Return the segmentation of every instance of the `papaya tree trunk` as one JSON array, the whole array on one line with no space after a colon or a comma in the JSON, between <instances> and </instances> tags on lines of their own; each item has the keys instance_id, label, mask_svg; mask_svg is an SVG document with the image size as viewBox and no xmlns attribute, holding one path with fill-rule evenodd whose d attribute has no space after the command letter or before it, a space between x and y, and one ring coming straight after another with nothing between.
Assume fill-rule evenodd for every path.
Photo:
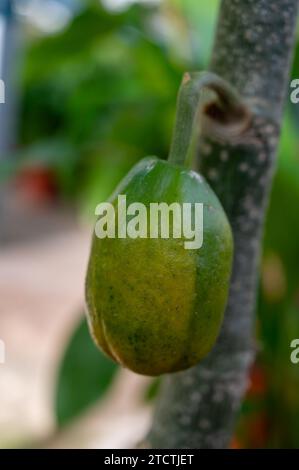
<instances>
[{"instance_id":1,"label":"papaya tree trunk","mask_svg":"<svg viewBox=\"0 0 299 470\"><path fill-rule=\"evenodd\" d=\"M223 204L232 225L235 249L229 299L220 335L211 353L197 366L187 371L164 377L157 403L153 423L144 445L156 448L226 448L230 443L238 411L247 385L249 368L254 358L256 346L254 340L254 317L262 231L275 163L275 159L294 43L298 0L222 0L210 70L219 75L236 88L251 112L251 120L247 128L238 134L215 132L216 124L220 122L223 128L231 126L233 120L229 109L221 108L213 100L206 104L202 113L202 129L198 153L198 168L205 176Z\"/></svg>"}]
</instances>

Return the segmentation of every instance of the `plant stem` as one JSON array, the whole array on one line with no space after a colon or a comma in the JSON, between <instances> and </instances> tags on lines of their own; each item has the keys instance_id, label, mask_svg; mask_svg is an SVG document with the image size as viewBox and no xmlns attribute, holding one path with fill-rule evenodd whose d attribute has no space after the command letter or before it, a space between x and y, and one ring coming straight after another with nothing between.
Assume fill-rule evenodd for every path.
<instances>
[{"instance_id":1,"label":"plant stem","mask_svg":"<svg viewBox=\"0 0 299 470\"><path fill-rule=\"evenodd\" d=\"M225 81L215 74L210 72L199 72L189 73L189 72L184 75L178 95L176 117L170 152L168 159L169 162L182 166L186 165L191 144L194 133L199 129L197 117L200 112L201 104L203 104L203 94L205 90L210 90L216 94L219 109L225 110L227 116L231 115L231 121L238 125L234 127L234 132L239 131L241 126L244 128L249 117L247 109L234 89ZM219 122L219 130L221 125Z\"/></svg>"},{"instance_id":2,"label":"plant stem","mask_svg":"<svg viewBox=\"0 0 299 470\"><path fill-rule=\"evenodd\" d=\"M199 169L204 174L219 197L228 215L233 229L235 252L229 299L221 332L214 349L199 365L187 371L166 377L163 382L154 418L153 426L144 445L156 448L221 448L229 446L240 404L247 386L248 370L254 357L253 329L257 278L263 223L273 174L283 106L294 43L294 35L299 0L223 0L221 8L211 66L211 70L233 84L251 109L252 119L246 131L233 138L228 134L220 139L214 132L213 123L205 128L199 144ZM216 115L213 103L206 108L205 113L211 122Z\"/></svg>"}]
</instances>

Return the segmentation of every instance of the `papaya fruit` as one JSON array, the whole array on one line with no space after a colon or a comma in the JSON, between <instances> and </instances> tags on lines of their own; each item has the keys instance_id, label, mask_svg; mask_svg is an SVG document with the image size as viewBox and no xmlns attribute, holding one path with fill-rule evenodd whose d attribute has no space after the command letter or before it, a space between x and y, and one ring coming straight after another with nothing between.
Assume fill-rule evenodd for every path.
<instances>
[{"instance_id":1,"label":"papaya fruit","mask_svg":"<svg viewBox=\"0 0 299 470\"><path fill-rule=\"evenodd\" d=\"M176 238L151 237L149 223L143 237L98 237L94 232L86 279L86 293L87 315L90 332L97 346L115 361L136 373L153 376L183 370L195 365L212 349L219 332L228 295L233 247L231 228L225 213L216 195L204 178L196 172L184 167L171 159L167 161L154 157L147 157L140 161L123 180L109 200L115 211L115 233L119 233L118 196L125 195L127 204L141 203L149 210L152 203L191 204L193 213L196 202L203 206L202 247L194 249L186 249L184 236ZM132 220L132 215L127 214L125 222ZM174 219L170 219L170 229L173 229Z\"/></svg>"}]
</instances>

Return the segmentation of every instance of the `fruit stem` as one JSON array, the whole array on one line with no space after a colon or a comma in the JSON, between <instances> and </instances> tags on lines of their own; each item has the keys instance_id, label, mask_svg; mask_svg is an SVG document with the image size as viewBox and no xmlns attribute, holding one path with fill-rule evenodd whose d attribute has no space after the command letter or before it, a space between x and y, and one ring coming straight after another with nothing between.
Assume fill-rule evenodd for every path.
<instances>
[{"instance_id":1,"label":"fruit stem","mask_svg":"<svg viewBox=\"0 0 299 470\"><path fill-rule=\"evenodd\" d=\"M185 73L178 93L176 117L171 146L168 161L181 166L187 166L189 159L190 149L194 140L194 134L199 131L199 116L203 110L202 107L204 100L203 92L208 90L216 93L217 100L209 105L206 109L205 113L211 122L215 132L219 134L238 133L244 129L249 120L249 116L248 109L236 92L227 82L214 73L208 72L196 72L190 73Z\"/></svg>"}]
</instances>

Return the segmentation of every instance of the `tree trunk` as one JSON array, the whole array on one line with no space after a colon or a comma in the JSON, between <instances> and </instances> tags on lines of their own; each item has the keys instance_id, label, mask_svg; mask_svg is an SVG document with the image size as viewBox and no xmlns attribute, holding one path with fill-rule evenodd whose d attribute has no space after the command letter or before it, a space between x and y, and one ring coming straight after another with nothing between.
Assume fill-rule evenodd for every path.
<instances>
[{"instance_id":1,"label":"tree trunk","mask_svg":"<svg viewBox=\"0 0 299 470\"><path fill-rule=\"evenodd\" d=\"M170 375L165 378L159 395L152 428L144 445L156 448L226 448L230 442L240 404L247 385L248 370L254 358L255 347L253 333L257 278L262 231L275 162L276 151L281 125L283 104L287 87L291 58L295 39L294 35L298 5L298 0L222 0L210 70L219 75L235 87L250 108L252 117L248 128L238 135L214 133L213 122L220 122L224 128L231 124L231 116L214 102L206 105L203 114L209 117L209 125L204 125L199 145L198 168L205 176L219 197L231 222L234 236L235 252L229 299L221 332L214 349L199 365L185 372Z\"/></svg>"}]
</instances>

